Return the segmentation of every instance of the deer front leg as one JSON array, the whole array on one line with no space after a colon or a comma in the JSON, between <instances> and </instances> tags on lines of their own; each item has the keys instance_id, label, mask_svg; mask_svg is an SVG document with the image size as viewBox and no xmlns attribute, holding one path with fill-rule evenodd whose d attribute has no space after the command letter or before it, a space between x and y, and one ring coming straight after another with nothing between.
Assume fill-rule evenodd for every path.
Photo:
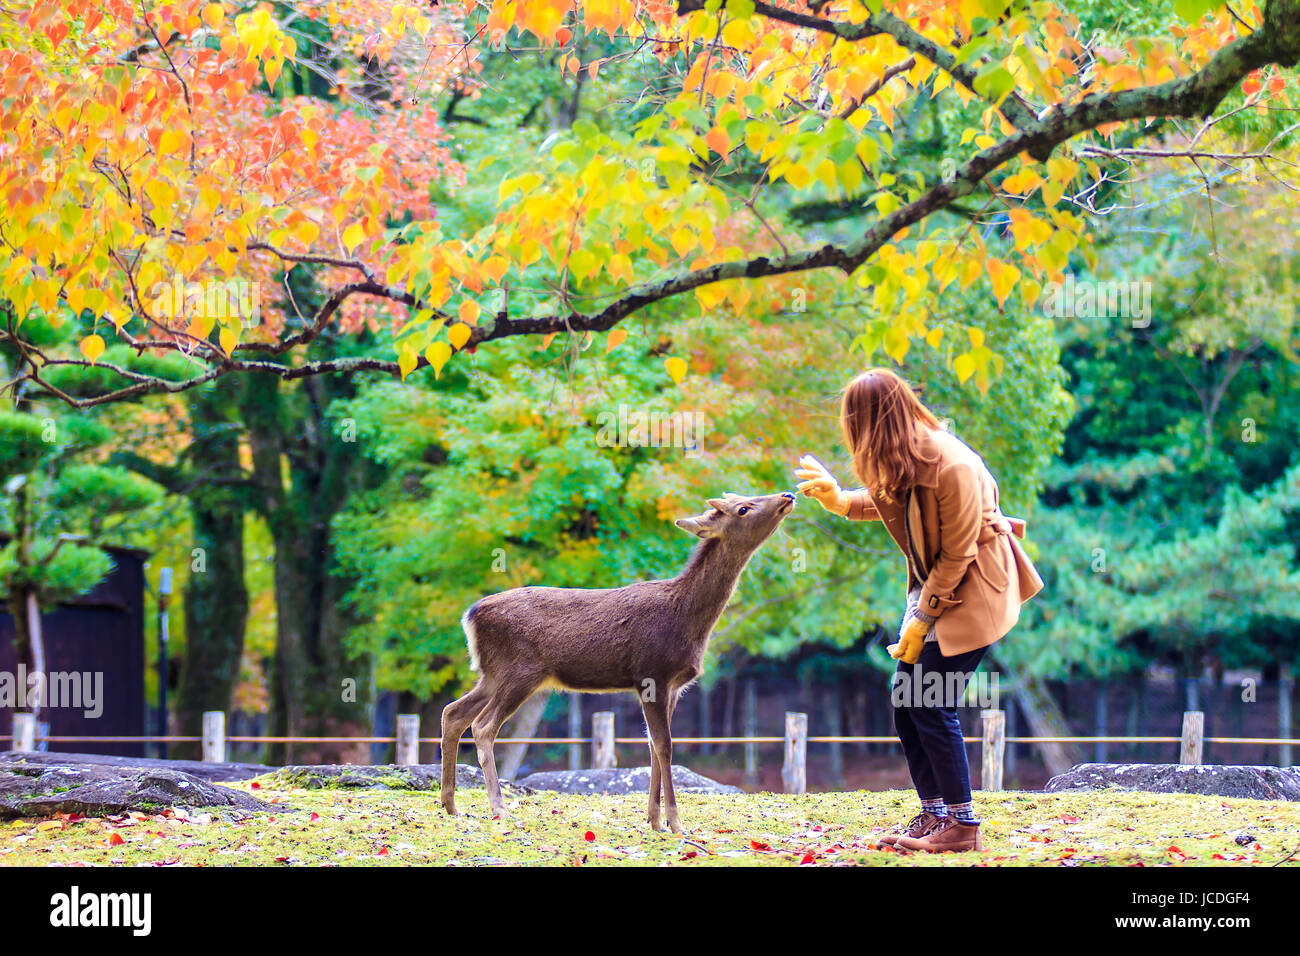
<instances>
[{"instance_id":1,"label":"deer front leg","mask_svg":"<svg viewBox=\"0 0 1300 956\"><path fill-rule=\"evenodd\" d=\"M652 778L656 772L662 787L668 825L673 832L681 833L671 775L671 760L672 750L667 701L649 702L645 705L645 713L656 765L652 769ZM651 825L657 824L658 789L652 779L651 804Z\"/></svg>"},{"instance_id":2,"label":"deer front leg","mask_svg":"<svg viewBox=\"0 0 1300 956\"><path fill-rule=\"evenodd\" d=\"M651 829L657 831L661 829L660 797L661 779L662 775L656 751L656 747L653 735L650 731L651 719L649 709L654 706L653 702L643 701L642 705L647 727L647 739L650 756L650 778L648 794L648 822Z\"/></svg>"}]
</instances>

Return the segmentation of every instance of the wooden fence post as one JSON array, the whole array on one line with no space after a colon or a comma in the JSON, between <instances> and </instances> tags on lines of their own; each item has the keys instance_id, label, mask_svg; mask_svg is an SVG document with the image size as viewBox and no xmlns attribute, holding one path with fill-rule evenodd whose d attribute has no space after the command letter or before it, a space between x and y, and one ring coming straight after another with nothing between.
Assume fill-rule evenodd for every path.
<instances>
[{"instance_id":1,"label":"wooden fence post","mask_svg":"<svg viewBox=\"0 0 1300 956\"><path fill-rule=\"evenodd\" d=\"M1107 681L1098 679L1095 683L1096 693L1094 713L1094 735L1103 738L1109 734L1108 704L1107 695ZM1108 749L1106 741L1098 741L1095 745L1095 762L1105 764L1108 760Z\"/></svg>"},{"instance_id":2,"label":"wooden fence post","mask_svg":"<svg viewBox=\"0 0 1300 956\"><path fill-rule=\"evenodd\" d=\"M14 713L12 720L12 732L13 738L11 746L14 752L33 752L35 748L36 721L34 715L29 713Z\"/></svg>"},{"instance_id":3,"label":"wooden fence post","mask_svg":"<svg viewBox=\"0 0 1300 956\"><path fill-rule=\"evenodd\" d=\"M804 794L806 790L806 766L808 723L808 715L804 713L787 712L785 726L784 761L782 775L785 793Z\"/></svg>"},{"instance_id":4,"label":"wooden fence post","mask_svg":"<svg viewBox=\"0 0 1300 956\"><path fill-rule=\"evenodd\" d=\"M743 736L748 737L757 736L757 703L756 684L754 678L746 678L743 687ZM754 743L744 743L744 754L745 781L748 786L756 786L758 782L757 747Z\"/></svg>"},{"instance_id":5,"label":"wooden fence post","mask_svg":"<svg viewBox=\"0 0 1300 956\"><path fill-rule=\"evenodd\" d=\"M1183 716L1180 755L1180 765L1198 765L1202 763L1204 735L1204 711L1186 711Z\"/></svg>"},{"instance_id":6,"label":"wooden fence post","mask_svg":"<svg viewBox=\"0 0 1300 956\"><path fill-rule=\"evenodd\" d=\"M418 714L398 714L396 718L396 731L395 764L399 766L413 766L419 764L419 741L420 719ZM456 762L457 754L452 754L452 761Z\"/></svg>"},{"instance_id":7,"label":"wooden fence post","mask_svg":"<svg viewBox=\"0 0 1300 956\"><path fill-rule=\"evenodd\" d=\"M982 715L982 767L981 786L984 791L1003 791L1004 763L1006 741L1006 713L1001 710L983 710Z\"/></svg>"},{"instance_id":8,"label":"wooden fence post","mask_svg":"<svg viewBox=\"0 0 1300 956\"><path fill-rule=\"evenodd\" d=\"M226 714L222 711L203 712L202 721L202 762L226 762Z\"/></svg>"},{"instance_id":9,"label":"wooden fence post","mask_svg":"<svg viewBox=\"0 0 1300 956\"><path fill-rule=\"evenodd\" d=\"M616 767L614 712L595 712L592 717L593 755L593 769L610 769Z\"/></svg>"}]
</instances>

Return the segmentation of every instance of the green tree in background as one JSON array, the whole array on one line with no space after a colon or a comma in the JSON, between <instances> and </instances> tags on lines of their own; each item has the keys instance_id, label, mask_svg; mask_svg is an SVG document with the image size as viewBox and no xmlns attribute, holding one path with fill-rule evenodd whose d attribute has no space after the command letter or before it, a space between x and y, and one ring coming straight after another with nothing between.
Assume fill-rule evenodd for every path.
<instances>
[{"instance_id":1,"label":"green tree in background","mask_svg":"<svg viewBox=\"0 0 1300 956\"><path fill-rule=\"evenodd\" d=\"M95 462L95 452L111 438L106 429L85 418L75 416L43 417L26 412L0 411L0 485L6 494L0 512L0 534L7 539L0 551L0 586L15 624L18 658L31 674L44 674L46 666L40 619L41 609L88 592L108 574L113 563L100 545L114 541L126 519L157 501L162 493L155 485L125 469ZM38 697L30 701L30 710L39 717L42 702Z\"/></svg>"}]
</instances>

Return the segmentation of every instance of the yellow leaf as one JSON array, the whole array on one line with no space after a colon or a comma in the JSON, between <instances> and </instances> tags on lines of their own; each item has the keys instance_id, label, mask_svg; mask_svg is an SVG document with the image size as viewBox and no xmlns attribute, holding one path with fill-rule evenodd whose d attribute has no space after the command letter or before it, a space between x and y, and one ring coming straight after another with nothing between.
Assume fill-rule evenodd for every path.
<instances>
[{"instance_id":1,"label":"yellow leaf","mask_svg":"<svg viewBox=\"0 0 1300 956\"><path fill-rule=\"evenodd\" d=\"M800 164L792 164L785 172L785 178L797 189L801 190L806 188L812 181L812 175L806 167Z\"/></svg>"},{"instance_id":2,"label":"yellow leaf","mask_svg":"<svg viewBox=\"0 0 1300 956\"><path fill-rule=\"evenodd\" d=\"M957 357L954 361L953 368L961 383L965 383L975 371L975 363L973 358L968 352Z\"/></svg>"},{"instance_id":3,"label":"yellow leaf","mask_svg":"<svg viewBox=\"0 0 1300 956\"><path fill-rule=\"evenodd\" d=\"M471 331L468 325L458 323L453 325L448 328L447 335L452 347L458 350L464 346L471 336Z\"/></svg>"},{"instance_id":4,"label":"yellow leaf","mask_svg":"<svg viewBox=\"0 0 1300 956\"><path fill-rule=\"evenodd\" d=\"M540 349L542 350L546 350L554 339L557 333L549 333L543 336L543 340Z\"/></svg>"},{"instance_id":5,"label":"yellow leaf","mask_svg":"<svg viewBox=\"0 0 1300 956\"><path fill-rule=\"evenodd\" d=\"M239 337L238 331L227 327L222 327L219 332L219 342L222 349L228 356L233 352L234 348L238 345Z\"/></svg>"},{"instance_id":6,"label":"yellow leaf","mask_svg":"<svg viewBox=\"0 0 1300 956\"><path fill-rule=\"evenodd\" d=\"M608 335L606 351L607 353L621 344L626 340L628 332L625 329L617 328L610 331Z\"/></svg>"},{"instance_id":7,"label":"yellow leaf","mask_svg":"<svg viewBox=\"0 0 1300 956\"><path fill-rule=\"evenodd\" d=\"M418 363L418 359L414 351L404 345L399 352L398 361L400 376L403 380L415 369Z\"/></svg>"},{"instance_id":8,"label":"yellow leaf","mask_svg":"<svg viewBox=\"0 0 1300 956\"><path fill-rule=\"evenodd\" d=\"M176 152L184 146L184 138L180 132L170 128L163 131L159 138L157 152L159 156L167 156Z\"/></svg>"},{"instance_id":9,"label":"yellow leaf","mask_svg":"<svg viewBox=\"0 0 1300 956\"><path fill-rule=\"evenodd\" d=\"M994 293L1000 308L1004 305L1007 296L1020 277L1020 270L1012 265L996 260L989 260L986 267L990 278Z\"/></svg>"},{"instance_id":10,"label":"yellow leaf","mask_svg":"<svg viewBox=\"0 0 1300 956\"><path fill-rule=\"evenodd\" d=\"M203 11L202 16L204 22L211 30L217 30L223 24L225 17L224 9L217 3L213 3L206 6Z\"/></svg>"},{"instance_id":11,"label":"yellow leaf","mask_svg":"<svg viewBox=\"0 0 1300 956\"><path fill-rule=\"evenodd\" d=\"M942 336L943 328L934 328L926 335L925 340L932 348L936 348L939 346Z\"/></svg>"},{"instance_id":12,"label":"yellow leaf","mask_svg":"<svg viewBox=\"0 0 1300 956\"><path fill-rule=\"evenodd\" d=\"M665 366L670 376L676 384L680 384L684 378L687 372L687 362L683 359L679 357L671 357L665 360Z\"/></svg>"},{"instance_id":13,"label":"yellow leaf","mask_svg":"<svg viewBox=\"0 0 1300 956\"><path fill-rule=\"evenodd\" d=\"M94 365L105 350L105 342L98 334L92 334L83 339L79 346L79 350Z\"/></svg>"},{"instance_id":14,"label":"yellow leaf","mask_svg":"<svg viewBox=\"0 0 1300 956\"><path fill-rule=\"evenodd\" d=\"M343 244L346 250L350 253L365 237L365 231L360 222L355 222L344 231L342 238Z\"/></svg>"},{"instance_id":15,"label":"yellow leaf","mask_svg":"<svg viewBox=\"0 0 1300 956\"><path fill-rule=\"evenodd\" d=\"M436 341L426 349L425 356L434 370L436 378L440 377L440 372L452 354L451 346L442 341Z\"/></svg>"},{"instance_id":16,"label":"yellow leaf","mask_svg":"<svg viewBox=\"0 0 1300 956\"><path fill-rule=\"evenodd\" d=\"M684 226L674 231L670 237L670 241L674 249L679 255L684 257L697 243L697 236Z\"/></svg>"},{"instance_id":17,"label":"yellow leaf","mask_svg":"<svg viewBox=\"0 0 1300 956\"><path fill-rule=\"evenodd\" d=\"M459 319L468 326L472 326L476 325L480 312L480 308L477 302L471 299L467 299L461 303L458 312Z\"/></svg>"}]
</instances>

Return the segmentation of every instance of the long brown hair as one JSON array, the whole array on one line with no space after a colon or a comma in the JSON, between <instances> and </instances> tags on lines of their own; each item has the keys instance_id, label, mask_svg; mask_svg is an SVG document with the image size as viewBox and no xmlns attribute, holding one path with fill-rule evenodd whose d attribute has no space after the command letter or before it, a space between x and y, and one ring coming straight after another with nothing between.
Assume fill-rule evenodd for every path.
<instances>
[{"instance_id":1,"label":"long brown hair","mask_svg":"<svg viewBox=\"0 0 1300 956\"><path fill-rule=\"evenodd\" d=\"M873 497L889 501L896 501L915 484L918 466L925 461L919 449L922 428L941 429L942 425L932 412L922 404L912 387L892 370L874 367L857 376L844 389L841 410L841 419L846 444L852 456L854 472Z\"/></svg>"}]
</instances>

